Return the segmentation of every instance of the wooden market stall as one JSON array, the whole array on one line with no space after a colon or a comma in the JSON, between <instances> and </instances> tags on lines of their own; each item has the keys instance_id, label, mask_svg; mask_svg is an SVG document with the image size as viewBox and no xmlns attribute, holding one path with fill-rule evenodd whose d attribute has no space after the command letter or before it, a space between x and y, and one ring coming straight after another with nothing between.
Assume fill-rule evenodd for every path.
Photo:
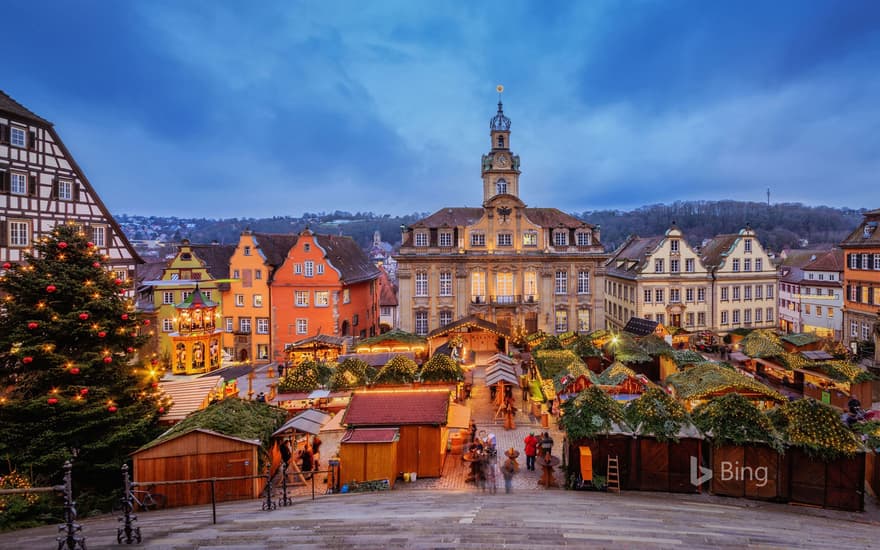
<instances>
[{"instance_id":1,"label":"wooden market stall","mask_svg":"<svg viewBox=\"0 0 880 550\"><path fill-rule=\"evenodd\" d=\"M448 425L451 395L448 389L427 389L423 390L399 390L355 392L341 422L350 429L369 428L396 428L400 432L397 447L397 467L400 472L416 472L418 477L440 477L449 433Z\"/></svg>"},{"instance_id":2,"label":"wooden market stall","mask_svg":"<svg viewBox=\"0 0 880 550\"><path fill-rule=\"evenodd\" d=\"M736 393L745 397L760 407L765 409L787 401L785 396L765 385L733 369L720 364L709 362L703 362L689 367L666 378L665 383L675 397L680 400L688 411L715 398L732 393Z\"/></svg>"},{"instance_id":3,"label":"wooden market stall","mask_svg":"<svg viewBox=\"0 0 880 550\"><path fill-rule=\"evenodd\" d=\"M399 473L398 464L398 448L400 437L399 428L350 428L341 439L339 447L340 471L340 481L342 485L360 481L388 480L389 485L392 489Z\"/></svg>"},{"instance_id":4,"label":"wooden market stall","mask_svg":"<svg viewBox=\"0 0 880 550\"><path fill-rule=\"evenodd\" d=\"M339 356L346 353L348 340L346 337L335 336L322 334L319 334L285 345L285 351L289 365L297 365L305 361L326 362L336 362Z\"/></svg>"},{"instance_id":5,"label":"wooden market stall","mask_svg":"<svg viewBox=\"0 0 880 550\"><path fill-rule=\"evenodd\" d=\"M203 429L195 429L162 442L136 451L133 456L134 468L133 478L139 483L148 485L152 481L163 481L258 475L260 441L243 439ZM166 506L185 506L211 503L211 487L209 483L188 483L162 486L154 491L166 496ZM220 481L216 483L215 494L217 501L224 501L256 498L265 483L263 479L255 478L246 480Z\"/></svg>"},{"instance_id":6,"label":"wooden market stall","mask_svg":"<svg viewBox=\"0 0 880 550\"><path fill-rule=\"evenodd\" d=\"M471 352L482 353L509 353L510 331L490 321L472 315L460 319L430 332L427 336L429 356L433 354L438 348L454 339L460 339L463 347L462 356L467 358Z\"/></svg>"}]
</instances>

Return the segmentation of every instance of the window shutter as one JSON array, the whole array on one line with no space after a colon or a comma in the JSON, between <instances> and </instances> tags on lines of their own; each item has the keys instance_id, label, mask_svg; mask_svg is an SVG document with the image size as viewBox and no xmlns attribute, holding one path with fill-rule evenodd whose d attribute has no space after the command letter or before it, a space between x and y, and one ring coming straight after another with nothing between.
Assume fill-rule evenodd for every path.
<instances>
[{"instance_id":1,"label":"window shutter","mask_svg":"<svg viewBox=\"0 0 880 550\"><path fill-rule=\"evenodd\" d=\"M0 246L8 246L7 233L7 228L9 221L0 222Z\"/></svg>"},{"instance_id":2,"label":"window shutter","mask_svg":"<svg viewBox=\"0 0 880 550\"><path fill-rule=\"evenodd\" d=\"M4 124L0 124L0 143L8 143L9 139L9 129L8 125Z\"/></svg>"},{"instance_id":3,"label":"window shutter","mask_svg":"<svg viewBox=\"0 0 880 550\"><path fill-rule=\"evenodd\" d=\"M8 171L0 171L0 193L9 193L9 175Z\"/></svg>"},{"instance_id":4,"label":"window shutter","mask_svg":"<svg viewBox=\"0 0 880 550\"><path fill-rule=\"evenodd\" d=\"M58 199L59 195L59 182L57 178L53 178L52 183L51 199Z\"/></svg>"},{"instance_id":5,"label":"window shutter","mask_svg":"<svg viewBox=\"0 0 880 550\"><path fill-rule=\"evenodd\" d=\"M37 195L37 177L33 175L29 175L28 194L29 195L33 196Z\"/></svg>"},{"instance_id":6,"label":"window shutter","mask_svg":"<svg viewBox=\"0 0 880 550\"><path fill-rule=\"evenodd\" d=\"M80 186L78 182L74 181L72 184L73 191L72 200L78 202L80 198Z\"/></svg>"},{"instance_id":7,"label":"window shutter","mask_svg":"<svg viewBox=\"0 0 880 550\"><path fill-rule=\"evenodd\" d=\"M32 131L29 131L28 136L28 149L32 150L36 150L37 149L36 144L37 146L36 132Z\"/></svg>"}]
</instances>

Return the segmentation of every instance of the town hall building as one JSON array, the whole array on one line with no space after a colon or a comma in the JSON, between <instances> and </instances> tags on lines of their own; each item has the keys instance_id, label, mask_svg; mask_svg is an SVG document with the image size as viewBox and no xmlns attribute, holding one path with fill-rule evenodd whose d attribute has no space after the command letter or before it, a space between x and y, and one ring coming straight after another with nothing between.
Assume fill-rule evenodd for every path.
<instances>
[{"instance_id":1,"label":"town hall building","mask_svg":"<svg viewBox=\"0 0 880 550\"><path fill-rule=\"evenodd\" d=\"M530 208L520 198L520 159L510 148L511 124L499 100L497 113L490 121L490 151L481 157L482 205L478 207L446 207L403 229L402 242L397 259L399 322L400 329L423 335L463 318L476 317L489 321L513 333L588 331L604 327L603 286L603 264L608 257L600 241L599 228L554 208Z\"/></svg>"}]
</instances>

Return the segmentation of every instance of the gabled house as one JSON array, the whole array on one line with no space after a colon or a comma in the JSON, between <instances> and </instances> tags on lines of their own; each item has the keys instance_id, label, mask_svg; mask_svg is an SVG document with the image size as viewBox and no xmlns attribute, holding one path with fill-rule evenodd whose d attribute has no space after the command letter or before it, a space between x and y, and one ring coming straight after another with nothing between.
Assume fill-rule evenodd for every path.
<instances>
[{"instance_id":1,"label":"gabled house","mask_svg":"<svg viewBox=\"0 0 880 550\"><path fill-rule=\"evenodd\" d=\"M282 361L284 357L273 357L271 353L274 334L272 330L272 305L270 287L276 271L284 262L290 249L296 242L298 236L290 234L265 234L244 230L229 260L229 287L222 292L224 307L222 328L224 332L223 348L227 356L241 362L267 363L273 360Z\"/></svg>"},{"instance_id":2,"label":"gabled house","mask_svg":"<svg viewBox=\"0 0 880 550\"><path fill-rule=\"evenodd\" d=\"M136 267L142 261L57 132L53 124L20 104L0 90L0 264L23 262L25 251L57 225L67 223L80 225L88 237L107 257L107 261L116 278L126 281L133 279Z\"/></svg>"},{"instance_id":3,"label":"gabled house","mask_svg":"<svg viewBox=\"0 0 880 550\"><path fill-rule=\"evenodd\" d=\"M606 328L623 329L632 317L642 318L665 326L685 328L689 331L711 329L709 312L711 305L709 272L698 255L688 244L681 230L674 224L661 236L641 238L633 236L614 252L606 264L605 299Z\"/></svg>"},{"instance_id":4,"label":"gabled house","mask_svg":"<svg viewBox=\"0 0 880 550\"><path fill-rule=\"evenodd\" d=\"M289 250L283 263L274 273L270 286L273 320L272 356L276 358L286 357L285 349L302 340L319 334L342 337L367 337L379 334L379 270L360 247L350 237L315 234L306 228L298 237L296 242Z\"/></svg>"}]
</instances>

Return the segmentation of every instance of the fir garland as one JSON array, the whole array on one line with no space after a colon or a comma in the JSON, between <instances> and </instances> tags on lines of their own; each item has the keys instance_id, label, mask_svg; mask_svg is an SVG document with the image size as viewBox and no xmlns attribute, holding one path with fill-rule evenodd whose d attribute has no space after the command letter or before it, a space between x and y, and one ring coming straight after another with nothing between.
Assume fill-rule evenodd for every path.
<instances>
[{"instance_id":1,"label":"fir garland","mask_svg":"<svg viewBox=\"0 0 880 550\"><path fill-rule=\"evenodd\" d=\"M606 434L612 430L614 425L625 427L623 407L603 390L595 386L591 386L572 399L563 404L563 415L560 422L562 427L566 432L569 441L575 441L585 438L594 438L599 435Z\"/></svg>"},{"instance_id":2,"label":"fir garland","mask_svg":"<svg viewBox=\"0 0 880 550\"><path fill-rule=\"evenodd\" d=\"M703 432L710 435L715 445L732 445L739 446L751 443L764 443L781 452L783 447L779 436L768 417L759 410L751 401L736 393L731 393L712 400L697 407L692 414L695 425Z\"/></svg>"}]
</instances>

